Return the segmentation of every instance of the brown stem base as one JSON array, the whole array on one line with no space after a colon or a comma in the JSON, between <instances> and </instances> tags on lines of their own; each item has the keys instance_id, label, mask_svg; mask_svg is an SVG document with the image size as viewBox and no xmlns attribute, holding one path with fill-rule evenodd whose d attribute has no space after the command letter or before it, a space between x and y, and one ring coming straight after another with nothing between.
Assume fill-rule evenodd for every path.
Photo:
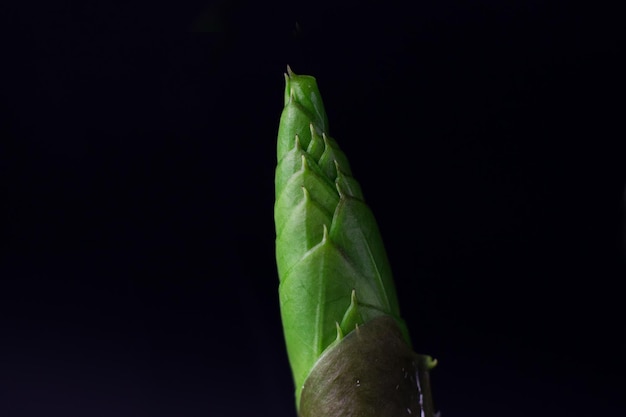
<instances>
[{"instance_id":1,"label":"brown stem base","mask_svg":"<svg viewBox=\"0 0 626 417\"><path fill-rule=\"evenodd\" d=\"M429 378L429 371L434 363L429 356L416 354L406 343L395 320L387 316L381 316L359 327L321 357L306 380L302 391L299 410L299 417L395 417L406 416L435 417Z\"/></svg>"}]
</instances>

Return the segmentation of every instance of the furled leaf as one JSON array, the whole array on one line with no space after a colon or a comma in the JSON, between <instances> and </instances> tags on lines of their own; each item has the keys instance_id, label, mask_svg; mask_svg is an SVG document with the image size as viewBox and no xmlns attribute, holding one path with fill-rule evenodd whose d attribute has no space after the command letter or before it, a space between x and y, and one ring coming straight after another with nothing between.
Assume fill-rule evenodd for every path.
<instances>
[{"instance_id":1,"label":"furled leaf","mask_svg":"<svg viewBox=\"0 0 626 417\"><path fill-rule=\"evenodd\" d=\"M276 258L280 282L279 289L281 312L287 349L296 387L296 400L299 407L302 390L313 374L316 381L326 378L319 371L313 372L323 362L322 357L331 358L344 340L355 340L352 335L357 328L370 329L381 320L394 329L380 334L392 335L394 340L380 340L383 345L377 352L386 352L385 343L395 347L398 343L404 347L397 351L412 352L408 332L400 314L390 266L374 216L364 200L360 186L353 176L347 159L335 140L329 136L327 117L316 80L311 76L296 75L289 69L286 75L285 104L279 126L275 183ZM414 357L405 355L404 359L412 363L416 361ZM316 404L309 393L309 403ZM367 359L359 358L360 364ZM334 390L326 386L328 392Z\"/></svg>"}]
</instances>

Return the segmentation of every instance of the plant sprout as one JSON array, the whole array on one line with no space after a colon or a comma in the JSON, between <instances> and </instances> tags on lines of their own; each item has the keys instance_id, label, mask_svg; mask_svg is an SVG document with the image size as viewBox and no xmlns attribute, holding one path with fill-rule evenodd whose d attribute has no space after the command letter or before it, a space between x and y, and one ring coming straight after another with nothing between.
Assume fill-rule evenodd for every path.
<instances>
[{"instance_id":1,"label":"plant sprout","mask_svg":"<svg viewBox=\"0 0 626 417\"><path fill-rule=\"evenodd\" d=\"M315 77L295 74L287 67L284 107L279 124L275 181L276 200L275 208L276 248L281 314L287 350L295 384L296 405L300 417L396 417L411 414L428 417L434 416L428 373L436 363L430 356L413 353L407 327L401 316L391 270L375 218L364 200L360 185L353 177L347 158L328 132L328 120Z\"/></svg>"}]
</instances>

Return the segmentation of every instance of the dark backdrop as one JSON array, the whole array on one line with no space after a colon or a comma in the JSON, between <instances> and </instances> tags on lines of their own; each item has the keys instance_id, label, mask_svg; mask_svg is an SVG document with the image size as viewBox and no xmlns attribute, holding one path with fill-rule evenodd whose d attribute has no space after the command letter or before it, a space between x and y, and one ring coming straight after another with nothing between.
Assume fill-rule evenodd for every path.
<instances>
[{"instance_id":1,"label":"dark backdrop","mask_svg":"<svg viewBox=\"0 0 626 417\"><path fill-rule=\"evenodd\" d=\"M561 2L448 1L427 5L374 1L307 4L234 1L115 6L12 5L2 14L10 28L27 29L4 40L1 114L2 253L0 260L0 414L4 416L295 416L291 377L282 338L274 258L273 183L276 132L282 105L285 67L316 76L329 114L330 130L347 154L378 220L394 271L401 305L417 350L437 357L441 363L432 375L436 402L444 416L603 416L624 414L625 328L623 300L624 259L621 242L624 181L622 112L612 100L621 96L616 59L617 12L596 7L578 8Z\"/></svg>"}]
</instances>

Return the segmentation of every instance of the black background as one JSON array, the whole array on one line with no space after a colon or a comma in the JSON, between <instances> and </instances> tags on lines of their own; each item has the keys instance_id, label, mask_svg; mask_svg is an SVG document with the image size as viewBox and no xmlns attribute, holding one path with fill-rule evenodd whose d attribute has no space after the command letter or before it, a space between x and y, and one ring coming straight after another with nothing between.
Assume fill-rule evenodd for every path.
<instances>
[{"instance_id":1,"label":"black background","mask_svg":"<svg viewBox=\"0 0 626 417\"><path fill-rule=\"evenodd\" d=\"M592 416L625 415L626 329L623 302L624 259L622 245L624 175L622 113L613 100L623 97L618 79L617 12L557 2L444 1L419 4L372 1L323 3L207 2L117 6L14 5L2 14L11 28L26 29L4 39L1 113L2 255L0 263L0 416L295 416L292 383L281 331L274 258L273 189L276 132L282 105L285 67L316 76L328 111L331 133L344 149L379 223L394 271L402 309L418 351L432 354L441 362L432 375L436 403L446 416Z\"/></svg>"}]
</instances>

